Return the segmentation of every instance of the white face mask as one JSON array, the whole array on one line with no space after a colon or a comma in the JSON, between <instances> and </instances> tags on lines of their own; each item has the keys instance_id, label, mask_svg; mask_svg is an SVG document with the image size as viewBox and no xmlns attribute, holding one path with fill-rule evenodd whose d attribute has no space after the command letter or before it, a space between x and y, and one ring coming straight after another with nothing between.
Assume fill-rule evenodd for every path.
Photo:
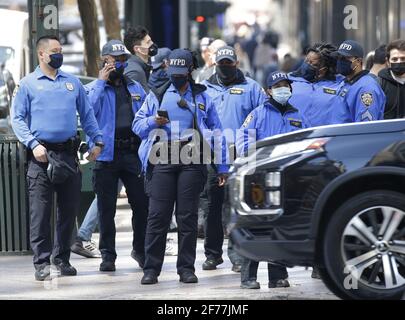
<instances>
[{"instance_id":1,"label":"white face mask","mask_svg":"<svg viewBox=\"0 0 405 320\"><path fill-rule=\"evenodd\" d=\"M272 89L272 95L273 99L282 105L285 105L288 101L292 94L290 88L286 87L282 87L278 88Z\"/></svg>"}]
</instances>

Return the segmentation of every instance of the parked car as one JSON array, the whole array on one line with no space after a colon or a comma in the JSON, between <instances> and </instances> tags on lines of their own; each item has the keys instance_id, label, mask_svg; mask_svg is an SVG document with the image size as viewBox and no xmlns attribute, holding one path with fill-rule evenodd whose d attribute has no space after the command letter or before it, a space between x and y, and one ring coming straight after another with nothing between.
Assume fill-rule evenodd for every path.
<instances>
[{"instance_id":1,"label":"parked car","mask_svg":"<svg viewBox=\"0 0 405 320\"><path fill-rule=\"evenodd\" d=\"M376 122L320 127L279 136L258 142L255 153L249 157L237 159L233 168L228 182L229 200L232 212L231 237L238 252L244 256L257 261L267 261L288 266L318 266L323 280L328 288L340 298L349 299L397 299L403 296L405 289L405 120L393 120Z\"/></svg>"}]
</instances>

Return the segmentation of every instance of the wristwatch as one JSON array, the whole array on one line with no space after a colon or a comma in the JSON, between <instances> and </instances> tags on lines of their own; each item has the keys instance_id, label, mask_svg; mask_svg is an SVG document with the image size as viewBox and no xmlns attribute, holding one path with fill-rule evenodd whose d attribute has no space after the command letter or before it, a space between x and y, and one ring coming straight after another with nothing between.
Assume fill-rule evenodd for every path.
<instances>
[{"instance_id":1,"label":"wristwatch","mask_svg":"<svg viewBox=\"0 0 405 320\"><path fill-rule=\"evenodd\" d=\"M105 145L104 144L103 142L97 142L96 141L95 146L100 148L103 149Z\"/></svg>"}]
</instances>

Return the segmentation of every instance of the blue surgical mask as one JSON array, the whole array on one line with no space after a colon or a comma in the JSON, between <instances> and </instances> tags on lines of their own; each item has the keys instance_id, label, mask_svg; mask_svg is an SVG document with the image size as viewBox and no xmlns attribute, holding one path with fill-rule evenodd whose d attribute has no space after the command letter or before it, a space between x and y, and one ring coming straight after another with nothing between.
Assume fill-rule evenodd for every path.
<instances>
[{"instance_id":1,"label":"blue surgical mask","mask_svg":"<svg viewBox=\"0 0 405 320\"><path fill-rule=\"evenodd\" d=\"M343 76L347 76L351 74L353 70L352 67L352 62L348 60L344 59L340 59L337 61L337 65L336 69L337 73L343 75Z\"/></svg>"},{"instance_id":2,"label":"blue surgical mask","mask_svg":"<svg viewBox=\"0 0 405 320\"><path fill-rule=\"evenodd\" d=\"M286 105L288 101L292 94L290 88L286 87L278 87L280 88L276 88L272 89L272 98L276 101L282 105Z\"/></svg>"},{"instance_id":3,"label":"blue surgical mask","mask_svg":"<svg viewBox=\"0 0 405 320\"><path fill-rule=\"evenodd\" d=\"M58 69L62 66L63 62L63 54L59 53L57 53L49 55L50 59L50 62L48 62L48 65L54 69Z\"/></svg>"},{"instance_id":4,"label":"blue surgical mask","mask_svg":"<svg viewBox=\"0 0 405 320\"><path fill-rule=\"evenodd\" d=\"M128 65L128 63L127 62L123 62L117 61L116 63L115 61L115 66L116 70L121 69L125 69Z\"/></svg>"},{"instance_id":5,"label":"blue surgical mask","mask_svg":"<svg viewBox=\"0 0 405 320\"><path fill-rule=\"evenodd\" d=\"M306 80L310 82L312 82L316 77L318 73L318 70L314 67L306 62L303 62L303 63L300 70L301 76Z\"/></svg>"}]
</instances>

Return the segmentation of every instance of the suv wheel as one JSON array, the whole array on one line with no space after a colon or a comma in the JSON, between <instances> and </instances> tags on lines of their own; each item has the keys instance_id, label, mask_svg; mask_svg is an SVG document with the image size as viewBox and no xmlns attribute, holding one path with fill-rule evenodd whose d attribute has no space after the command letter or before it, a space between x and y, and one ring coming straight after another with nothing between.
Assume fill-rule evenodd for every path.
<instances>
[{"instance_id":1,"label":"suv wheel","mask_svg":"<svg viewBox=\"0 0 405 320\"><path fill-rule=\"evenodd\" d=\"M397 192L382 190L361 193L345 202L332 216L326 228L323 245L323 257L327 275L327 285L335 294L342 298L357 299L400 299L405 291L405 195Z\"/></svg>"}]
</instances>

